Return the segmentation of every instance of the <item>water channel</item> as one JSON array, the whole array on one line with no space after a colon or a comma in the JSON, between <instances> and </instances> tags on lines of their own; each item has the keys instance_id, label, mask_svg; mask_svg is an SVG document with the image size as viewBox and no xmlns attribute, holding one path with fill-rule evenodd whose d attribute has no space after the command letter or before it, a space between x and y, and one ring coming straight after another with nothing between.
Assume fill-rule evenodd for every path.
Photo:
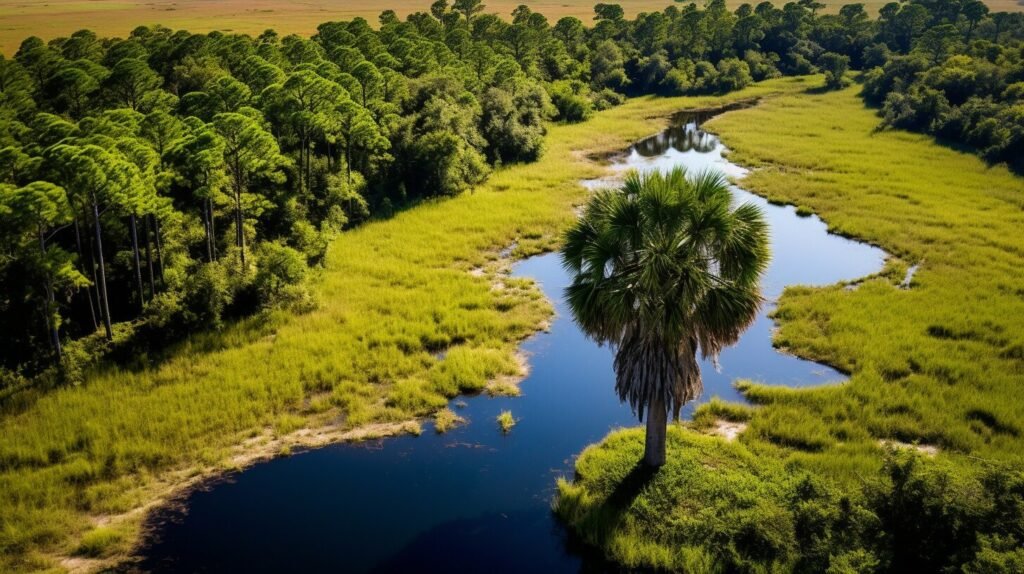
<instances>
[{"instance_id":1,"label":"water channel","mask_svg":"<svg viewBox=\"0 0 1024 574\"><path fill-rule=\"evenodd\" d=\"M471 422L440 436L428 426L420 437L405 436L364 443L327 446L264 462L190 494L181 509L158 512L139 569L158 572L459 572L595 572L610 569L596 555L575 543L549 512L557 476L571 476L573 456L614 428L638 424L627 407L618 403L613 389L612 352L589 341L576 327L561 299L568 280L556 254L546 254L515 263L512 274L536 279L557 310L549 332L538 334L522 344L532 368L518 398L465 397L454 410ZM798 216L793 207L771 205L763 199L734 186L735 201L756 203L765 210L771 230L773 260L765 278L764 293L771 303L790 284L823 285L873 274L881 268L885 255L880 249L829 234L819 218ZM731 384L740 377L777 385L804 386L843 381L844 375L828 367L778 352L771 345L770 303L738 343L721 354L719 372L710 364L702 365L705 389L702 401L714 396L742 401ZM678 115L672 128L633 146L609 165L609 179L629 169L663 169L682 164L689 170L717 169L738 181L747 171L725 159L723 143L698 127L699 115ZM494 417L507 408L519 421L509 435L500 434ZM584 182L593 187L609 181Z\"/></svg>"}]
</instances>

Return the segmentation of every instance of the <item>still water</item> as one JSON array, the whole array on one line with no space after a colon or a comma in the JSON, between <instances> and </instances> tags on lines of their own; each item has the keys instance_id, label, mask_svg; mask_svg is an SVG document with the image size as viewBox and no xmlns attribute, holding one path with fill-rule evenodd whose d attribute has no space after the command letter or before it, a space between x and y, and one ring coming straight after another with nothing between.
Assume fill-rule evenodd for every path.
<instances>
[{"instance_id":1,"label":"still water","mask_svg":"<svg viewBox=\"0 0 1024 574\"><path fill-rule=\"evenodd\" d=\"M555 253L523 260L513 267L514 276L535 278L555 305L557 314L548 333L540 333L522 344L531 364L531 375L521 383L523 395L517 398L473 397L454 409L471 423L439 436L428 425L421 437L400 437L354 445L334 445L262 463L188 496L184 511L166 510L154 518L155 531L142 554L141 570L163 572L457 572L593 572L606 570L608 565L572 540L549 512L556 477L572 475L572 456L616 427L637 424L628 407L619 404L613 391L612 352L591 342L576 328L561 298L568 281ZM876 248L831 235L817 217L798 217L792 207L777 206L735 187L735 200L762 206L771 227L773 259L764 283L765 296L772 302L787 284L822 285L864 276L880 270L885 254ZM777 385L803 386L842 381L843 375L825 366L779 353L771 347L770 303L739 342L720 356L720 371L704 363L705 400L713 396L742 401L731 383L742 377ZM691 170L716 169L737 180L747 172L724 158L722 142L696 125L702 117L678 116L673 128L637 144L609 166L610 179L629 169L662 169L682 165ZM507 408L519 421L509 435L500 434L494 417Z\"/></svg>"}]
</instances>

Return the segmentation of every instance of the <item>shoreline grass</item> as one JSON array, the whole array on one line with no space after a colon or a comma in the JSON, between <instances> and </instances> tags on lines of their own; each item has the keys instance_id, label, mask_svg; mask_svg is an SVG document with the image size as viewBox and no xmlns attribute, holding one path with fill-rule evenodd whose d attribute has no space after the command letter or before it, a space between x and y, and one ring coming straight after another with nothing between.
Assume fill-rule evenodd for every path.
<instances>
[{"instance_id":1,"label":"shoreline grass","mask_svg":"<svg viewBox=\"0 0 1024 574\"><path fill-rule=\"evenodd\" d=\"M499 250L516 243L514 258L550 250L586 193L577 181L599 175L604 169L587 159L592 154L618 149L663 127L667 116L677 110L802 89L814 81L787 77L721 97L636 99L575 126L552 126L540 162L500 169L479 189L453 199L435 201L343 234L330 246L325 269L311 286L322 305L305 315L272 314L270 330L251 337L251 322L230 326L220 336L231 345L207 345L194 355L185 343L178 354L151 368L135 371L109 370L91 377L85 384L26 397L16 412L3 413L0 428L0 571L22 571L59 568L98 524L109 524L122 533L118 549L86 566L95 570L119 560L138 540L147 509L207 477L279 453L286 444L305 445L401 433L405 422L433 414L457 394L483 391L489 380L521 374L516 358L518 343L544 326L553 310L536 285L526 281L495 291L489 278L471 272L500 258Z\"/></svg>"},{"instance_id":2,"label":"shoreline grass","mask_svg":"<svg viewBox=\"0 0 1024 574\"><path fill-rule=\"evenodd\" d=\"M974 477L983 470L1024 465L1024 414L1018 397L1024 382L1024 253L1024 180L1001 166L988 166L975 156L943 147L925 136L898 131L876 131L878 119L851 88L836 93L790 93L763 101L756 107L719 116L707 124L732 151L731 160L752 169L742 186L777 203L791 204L821 216L832 232L879 246L892 255L885 272L857 283L853 288L790 286L783 294L772 316L779 325L772 343L800 356L830 364L851 375L846 384L798 390L744 382L738 387L754 407L735 407L715 401L698 408L690 429L672 428L668 471L631 490L632 497L611 497L631 484L627 467L639 458L643 439L638 429L615 432L580 454L575 481L560 481L555 511L578 533L612 559L629 567L712 571L724 564L744 564L754 569L791 569L796 558L786 540L791 511L756 506L771 503L771 496L751 495L746 500L764 528L754 531L773 553L727 544L693 548L700 525L689 524L697 514L727 532L742 532L750 520L721 505L737 489L774 489L779 497L799 474L811 475L831 489L853 494L865 482L882 481L883 462L896 445L930 473L938 467L955 481L978 484ZM736 442L707 450L695 429L707 430L719 418L743 421L746 426ZM836 557L836 567L853 564L869 558L855 553ZM909 285L902 285L907 266L920 263ZM725 452L737 458L721 466L710 459ZM664 511L653 520L652 508Z\"/></svg>"}]
</instances>

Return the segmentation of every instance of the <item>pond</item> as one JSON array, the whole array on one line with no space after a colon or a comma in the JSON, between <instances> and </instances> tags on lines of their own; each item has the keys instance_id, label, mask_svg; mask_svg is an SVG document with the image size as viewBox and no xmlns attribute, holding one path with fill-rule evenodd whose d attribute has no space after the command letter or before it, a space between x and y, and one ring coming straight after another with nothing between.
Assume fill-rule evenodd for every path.
<instances>
[{"instance_id":1,"label":"pond","mask_svg":"<svg viewBox=\"0 0 1024 574\"><path fill-rule=\"evenodd\" d=\"M573 456L617 427L638 424L629 408L619 403L613 390L612 353L588 340L574 324L561 298L569 280L554 253L523 260L512 267L514 276L535 278L557 308L550 332L538 334L522 344L532 368L518 398L471 397L451 408L471 422L441 436L426 424L422 437L405 436L358 444L334 445L264 462L190 494L180 510L166 509L153 517L154 533L146 543L138 569L161 572L375 572L407 571L594 572L608 569L599 557L574 542L549 511L557 476L571 476ZM881 250L827 233L825 224L815 217L798 217L793 207L775 206L735 186L736 201L761 205L770 223L773 259L765 277L765 296L772 302L787 284L822 285L869 275L881 269L885 255ZM794 387L844 381L844 375L826 366L777 352L771 345L770 303L738 343L721 354L719 371L702 363L705 391L702 401L714 396L742 401L732 384L739 377ZM747 172L723 157L724 144L696 124L704 118L681 114L671 129L637 144L609 165L610 178L629 169L664 169L681 164L691 170L714 168L737 180ZM509 435L500 434L494 419L507 408L519 421Z\"/></svg>"}]
</instances>

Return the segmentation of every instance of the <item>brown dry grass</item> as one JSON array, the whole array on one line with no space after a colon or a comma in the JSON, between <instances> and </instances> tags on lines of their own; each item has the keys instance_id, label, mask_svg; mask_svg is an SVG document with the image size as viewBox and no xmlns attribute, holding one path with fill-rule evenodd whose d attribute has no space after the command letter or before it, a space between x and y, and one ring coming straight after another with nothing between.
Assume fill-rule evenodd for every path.
<instances>
[{"instance_id":1,"label":"brown dry grass","mask_svg":"<svg viewBox=\"0 0 1024 574\"><path fill-rule=\"evenodd\" d=\"M375 26L381 10L391 8L402 17L412 12L429 10L429 0L397 0L384 3L372 0L307 0L300 2L284 2L274 0L0 0L0 51L11 56L25 37L36 35L46 40L66 35L83 28L90 28L102 36L125 36L136 26L157 24L193 32L230 31L257 34L271 27L283 34L295 33L306 35L314 33L318 23L362 17ZM528 3L532 9L545 15L553 22L562 16L573 15L589 22L595 0L544 0ZM628 17L640 12L660 11L673 3L668 0L619 0ZM485 0L486 11L506 16L525 0ZM993 11L1024 11L1023 0L985 0ZM888 0L865 0L866 7L873 13ZM835 11L848 0L825 0L827 11ZM730 6L738 6L743 0L726 0Z\"/></svg>"}]
</instances>

